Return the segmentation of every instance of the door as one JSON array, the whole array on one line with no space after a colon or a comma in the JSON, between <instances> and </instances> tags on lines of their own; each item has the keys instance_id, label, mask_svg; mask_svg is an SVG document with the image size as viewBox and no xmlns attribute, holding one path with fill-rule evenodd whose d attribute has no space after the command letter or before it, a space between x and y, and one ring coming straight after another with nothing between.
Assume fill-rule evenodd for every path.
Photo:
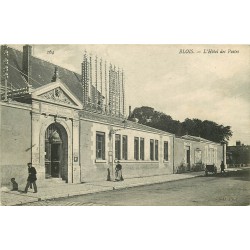
<instances>
[{"instance_id":1,"label":"door","mask_svg":"<svg viewBox=\"0 0 250 250\"><path fill-rule=\"evenodd\" d=\"M61 144L51 144L51 177L56 178L62 177L60 175L60 169L61 153Z\"/></svg>"},{"instance_id":2,"label":"door","mask_svg":"<svg viewBox=\"0 0 250 250\"><path fill-rule=\"evenodd\" d=\"M45 178L61 178L63 175L62 167L63 161L63 140L62 142L61 136L60 127L55 125L56 124L51 124L47 129L45 135Z\"/></svg>"},{"instance_id":3,"label":"door","mask_svg":"<svg viewBox=\"0 0 250 250\"><path fill-rule=\"evenodd\" d=\"M186 156L187 170L190 170L190 147L186 147Z\"/></svg>"},{"instance_id":4,"label":"door","mask_svg":"<svg viewBox=\"0 0 250 250\"><path fill-rule=\"evenodd\" d=\"M48 140L45 140L45 178L51 178L51 145Z\"/></svg>"}]
</instances>

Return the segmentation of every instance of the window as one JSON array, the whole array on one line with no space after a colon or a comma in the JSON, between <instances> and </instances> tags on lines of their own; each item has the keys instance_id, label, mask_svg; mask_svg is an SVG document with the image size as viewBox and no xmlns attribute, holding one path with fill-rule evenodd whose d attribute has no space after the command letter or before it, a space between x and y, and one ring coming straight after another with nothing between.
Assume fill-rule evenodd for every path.
<instances>
[{"instance_id":1,"label":"window","mask_svg":"<svg viewBox=\"0 0 250 250\"><path fill-rule=\"evenodd\" d=\"M154 160L154 140L152 139L150 139L150 160Z\"/></svg>"},{"instance_id":2,"label":"window","mask_svg":"<svg viewBox=\"0 0 250 250\"><path fill-rule=\"evenodd\" d=\"M168 142L165 141L164 144L164 160L167 161L168 161Z\"/></svg>"},{"instance_id":3,"label":"window","mask_svg":"<svg viewBox=\"0 0 250 250\"><path fill-rule=\"evenodd\" d=\"M105 133L101 132L97 132L96 135L96 159L100 159L105 160Z\"/></svg>"},{"instance_id":4,"label":"window","mask_svg":"<svg viewBox=\"0 0 250 250\"><path fill-rule=\"evenodd\" d=\"M140 160L144 160L144 138L140 138Z\"/></svg>"},{"instance_id":5,"label":"window","mask_svg":"<svg viewBox=\"0 0 250 250\"><path fill-rule=\"evenodd\" d=\"M115 159L120 160L121 158L121 135L116 134L115 137Z\"/></svg>"},{"instance_id":6,"label":"window","mask_svg":"<svg viewBox=\"0 0 250 250\"><path fill-rule=\"evenodd\" d=\"M195 164L201 164L202 162L202 151L200 149L196 149L195 151L195 155L194 160Z\"/></svg>"},{"instance_id":7,"label":"window","mask_svg":"<svg viewBox=\"0 0 250 250\"><path fill-rule=\"evenodd\" d=\"M209 163L212 164L214 163L214 150L215 149L211 148L209 150Z\"/></svg>"},{"instance_id":8,"label":"window","mask_svg":"<svg viewBox=\"0 0 250 250\"><path fill-rule=\"evenodd\" d=\"M158 140L155 140L155 160L158 160Z\"/></svg>"},{"instance_id":9,"label":"window","mask_svg":"<svg viewBox=\"0 0 250 250\"><path fill-rule=\"evenodd\" d=\"M140 138L136 137L134 139L134 158L135 160L139 160L139 139Z\"/></svg>"},{"instance_id":10,"label":"window","mask_svg":"<svg viewBox=\"0 0 250 250\"><path fill-rule=\"evenodd\" d=\"M127 160L128 156L127 155L127 149L128 145L127 147L128 144L127 137L128 136L124 135L122 137L122 159Z\"/></svg>"}]
</instances>

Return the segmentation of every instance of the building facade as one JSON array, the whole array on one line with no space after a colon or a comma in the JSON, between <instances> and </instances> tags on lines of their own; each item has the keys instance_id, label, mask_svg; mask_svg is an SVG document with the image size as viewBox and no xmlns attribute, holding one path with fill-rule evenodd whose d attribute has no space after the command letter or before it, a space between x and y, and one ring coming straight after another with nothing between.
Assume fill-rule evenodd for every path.
<instances>
[{"instance_id":1,"label":"building facade","mask_svg":"<svg viewBox=\"0 0 250 250\"><path fill-rule=\"evenodd\" d=\"M205 165L216 165L219 171L222 159L225 163L225 146L199 137L187 135L180 137L176 137L175 140L174 150L176 171L180 171L187 170L189 171L204 170Z\"/></svg>"},{"instance_id":2,"label":"building facade","mask_svg":"<svg viewBox=\"0 0 250 250\"><path fill-rule=\"evenodd\" d=\"M236 145L234 146L227 146L227 159L226 159L228 166L233 167L248 166L250 163L250 146L242 144L240 141L236 141Z\"/></svg>"},{"instance_id":3,"label":"building facade","mask_svg":"<svg viewBox=\"0 0 250 250\"><path fill-rule=\"evenodd\" d=\"M125 178L177 173L180 165L187 164L187 170L192 170L192 166L200 164L213 163L218 164L223 158L223 147L218 144L204 140L189 137L177 138L173 134L158 130L126 119L125 106L124 72L112 65L108 66L105 62L84 54L82 65L82 76L76 73L32 56L32 46L25 45L22 52L6 46L1 46L1 184L5 185L10 182L10 178L15 177L18 183L25 183L27 176L27 163L31 162L37 170L37 175L40 185L48 183L52 179L60 180L69 183L78 183L91 181L106 180L109 172L113 178L115 165L119 159L123 167L123 174Z\"/></svg>"}]
</instances>

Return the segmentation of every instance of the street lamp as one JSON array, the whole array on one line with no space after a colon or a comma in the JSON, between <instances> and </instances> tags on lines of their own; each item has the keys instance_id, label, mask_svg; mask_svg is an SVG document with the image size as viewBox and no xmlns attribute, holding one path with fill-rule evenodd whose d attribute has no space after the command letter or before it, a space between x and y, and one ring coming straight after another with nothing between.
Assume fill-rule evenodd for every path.
<instances>
[{"instance_id":1,"label":"street lamp","mask_svg":"<svg viewBox=\"0 0 250 250\"><path fill-rule=\"evenodd\" d=\"M123 120L122 122L123 124L123 128L118 129L114 129L113 127L111 128L109 134L111 142L111 155L108 156L111 156L112 163L111 166L111 174L113 179L114 174L114 170L113 172L114 166L114 142L113 135L115 135L118 131L126 129L127 124L127 120ZM107 181L111 181L110 173L110 169L108 167L108 172Z\"/></svg>"}]
</instances>

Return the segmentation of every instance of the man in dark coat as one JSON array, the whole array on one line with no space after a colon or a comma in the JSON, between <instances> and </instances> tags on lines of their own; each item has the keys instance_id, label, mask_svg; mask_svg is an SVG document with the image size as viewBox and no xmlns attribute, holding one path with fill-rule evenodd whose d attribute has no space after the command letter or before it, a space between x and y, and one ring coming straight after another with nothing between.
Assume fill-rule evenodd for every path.
<instances>
[{"instance_id":1,"label":"man in dark coat","mask_svg":"<svg viewBox=\"0 0 250 250\"><path fill-rule=\"evenodd\" d=\"M221 174L225 174L225 166L224 161L221 161L221 166L220 164L221 170Z\"/></svg>"},{"instance_id":2,"label":"man in dark coat","mask_svg":"<svg viewBox=\"0 0 250 250\"><path fill-rule=\"evenodd\" d=\"M25 191L23 192L27 193L28 189L29 188L32 183L34 188L34 193L37 193L37 189L36 182L37 178L36 177L36 173L37 173L35 168L33 167L31 163L26 164L28 165L28 171L29 175L27 180L27 184L25 188Z\"/></svg>"}]
</instances>

